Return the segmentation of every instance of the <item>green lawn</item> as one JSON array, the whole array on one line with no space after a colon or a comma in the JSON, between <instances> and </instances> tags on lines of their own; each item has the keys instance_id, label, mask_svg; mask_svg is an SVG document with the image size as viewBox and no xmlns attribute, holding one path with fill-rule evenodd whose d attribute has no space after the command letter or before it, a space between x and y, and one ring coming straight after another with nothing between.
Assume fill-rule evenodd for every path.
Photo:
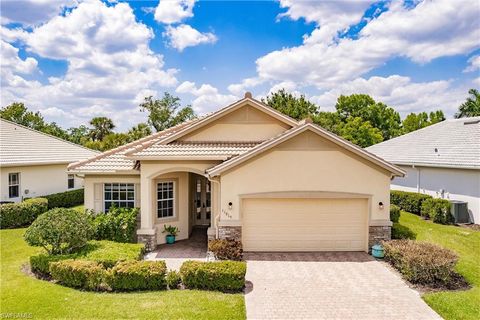
<instances>
[{"instance_id":1,"label":"green lawn","mask_svg":"<svg viewBox=\"0 0 480 320\"><path fill-rule=\"evenodd\" d=\"M162 319L245 319L245 311L243 294L226 294L215 292L183 290L131 293L103 293L83 292L30 277L21 272L21 266L28 261L28 256L40 252L38 248L29 247L23 240L24 229L14 229L10 230L0 230L1 254L1 315L13 313L30 314L35 319L71 318L107 318L114 319L137 318Z\"/></svg>"},{"instance_id":2,"label":"green lawn","mask_svg":"<svg viewBox=\"0 0 480 320\"><path fill-rule=\"evenodd\" d=\"M464 276L473 288L467 291L430 293L423 296L424 300L445 319L480 319L480 232L465 228L460 227L435 224L424 220L413 214L401 212L400 224L409 228L417 234L417 240L431 242L453 250L458 254L460 258L456 268L458 272Z\"/></svg>"}]
</instances>

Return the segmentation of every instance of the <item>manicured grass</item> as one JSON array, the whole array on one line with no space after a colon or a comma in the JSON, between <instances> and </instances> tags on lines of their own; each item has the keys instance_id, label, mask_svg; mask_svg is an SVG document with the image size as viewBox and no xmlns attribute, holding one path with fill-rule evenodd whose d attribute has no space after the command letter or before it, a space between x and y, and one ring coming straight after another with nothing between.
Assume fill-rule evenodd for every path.
<instances>
[{"instance_id":1,"label":"manicured grass","mask_svg":"<svg viewBox=\"0 0 480 320\"><path fill-rule=\"evenodd\" d=\"M423 299L438 313L446 319L480 319L480 232L465 228L454 226L441 225L426 221L413 214L402 212L400 219L400 224L409 228L418 235L416 240L432 242L454 251L459 255L459 259L456 269L459 273L463 275L473 288L467 291L445 292L432 293L423 295Z\"/></svg>"},{"instance_id":2,"label":"manicured grass","mask_svg":"<svg viewBox=\"0 0 480 320\"><path fill-rule=\"evenodd\" d=\"M76 319L83 318L94 319L98 318L111 319L141 318L158 319L245 319L245 311L243 294L226 294L215 292L188 290L159 291L132 293L105 293L83 292L44 281L25 275L21 270L21 266L28 261L30 255L40 253L41 249L28 246L23 239L24 229L12 229L8 230L0 230L1 254L1 314L31 314L34 319L48 319L63 318Z\"/></svg>"}]
</instances>

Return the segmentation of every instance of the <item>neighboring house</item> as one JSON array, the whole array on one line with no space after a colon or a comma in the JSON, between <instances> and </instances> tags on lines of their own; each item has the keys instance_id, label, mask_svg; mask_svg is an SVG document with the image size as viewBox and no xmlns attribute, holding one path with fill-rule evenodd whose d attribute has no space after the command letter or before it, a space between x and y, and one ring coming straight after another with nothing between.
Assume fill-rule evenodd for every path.
<instances>
[{"instance_id":1,"label":"neighboring house","mask_svg":"<svg viewBox=\"0 0 480 320\"><path fill-rule=\"evenodd\" d=\"M244 251L367 251L371 243L390 237L389 200L390 181L392 177L405 175L402 170L354 145L307 121L298 122L254 99L247 93L243 99L207 116L190 121L69 166L71 172L85 175L85 204L88 209L104 211L114 204L121 207L141 207L141 227L137 232L140 241L147 243L148 249L165 242L164 225L173 225L181 229L177 239L187 239L194 225L209 227L207 231L209 238L233 238L243 241Z\"/></svg>"},{"instance_id":2,"label":"neighboring house","mask_svg":"<svg viewBox=\"0 0 480 320\"><path fill-rule=\"evenodd\" d=\"M392 189L424 193L437 197L468 202L471 221L480 224L480 117L474 117L444 121L367 148L367 150L401 167L406 173L405 178L397 178L393 181Z\"/></svg>"},{"instance_id":3,"label":"neighboring house","mask_svg":"<svg viewBox=\"0 0 480 320\"><path fill-rule=\"evenodd\" d=\"M0 202L17 202L25 198L29 198L76 189L83 187L83 179L78 178L72 173L67 173L67 165L73 161L84 160L99 153L83 147L14 123L0 118L0 175L1 197Z\"/></svg>"}]
</instances>

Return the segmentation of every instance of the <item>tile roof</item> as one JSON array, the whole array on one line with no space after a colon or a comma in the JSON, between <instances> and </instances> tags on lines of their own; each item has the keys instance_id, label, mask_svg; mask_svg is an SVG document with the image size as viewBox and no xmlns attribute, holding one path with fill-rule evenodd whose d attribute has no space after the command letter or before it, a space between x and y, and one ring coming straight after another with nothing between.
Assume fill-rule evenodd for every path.
<instances>
[{"instance_id":1,"label":"tile roof","mask_svg":"<svg viewBox=\"0 0 480 320\"><path fill-rule=\"evenodd\" d=\"M20 166L46 164L54 164L69 163L89 158L98 154L98 152L72 143L44 133L25 127L0 118L0 166L4 167L9 166Z\"/></svg>"},{"instance_id":2,"label":"tile roof","mask_svg":"<svg viewBox=\"0 0 480 320\"><path fill-rule=\"evenodd\" d=\"M369 147L367 150L395 164L432 166L437 167L471 168L480 169L480 117L467 118L447 120L439 123Z\"/></svg>"},{"instance_id":3,"label":"tile roof","mask_svg":"<svg viewBox=\"0 0 480 320\"><path fill-rule=\"evenodd\" d=\"M140 151L131 154L132 157L180 157L189 156L194 157L198 156L207 157L214 157L227 158L233 156L238 155L247 151L259 144L262 141L242 142L225 142L221 141L217 142L211 141L206 142L173 142L169 144L154 144Z\"/></svg>"}]
</instances>

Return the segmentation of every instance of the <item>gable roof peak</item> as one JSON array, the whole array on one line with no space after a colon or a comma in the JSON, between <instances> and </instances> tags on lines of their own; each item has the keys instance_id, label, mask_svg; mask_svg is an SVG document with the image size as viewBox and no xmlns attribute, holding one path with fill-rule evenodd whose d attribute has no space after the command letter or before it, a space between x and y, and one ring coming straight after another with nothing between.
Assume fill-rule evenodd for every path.
<instances>
[{"instance_id":1,"label":"gable roof peak","mask_svg":"<svg viewBox=\"0 0 480 320\"><path fill-rule=\"evenodd\" d=\"M252 97L252 93L247 91L246 93L245 91L244 98L245 98L248 99L246 98L253 99Z\"/></svg>"}]
</instances>

